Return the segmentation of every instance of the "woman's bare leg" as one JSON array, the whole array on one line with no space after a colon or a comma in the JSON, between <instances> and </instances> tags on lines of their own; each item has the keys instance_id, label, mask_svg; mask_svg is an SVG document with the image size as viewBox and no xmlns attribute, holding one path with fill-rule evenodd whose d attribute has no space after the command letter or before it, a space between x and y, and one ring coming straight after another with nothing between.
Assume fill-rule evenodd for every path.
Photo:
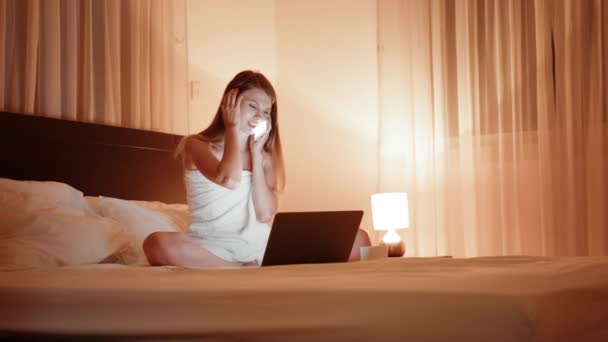
<instances>
[{"instance_id":1,"label":"woman's bare leg","mask_svg":"<svg viewBox=\"0 0 608 342\"><path fill-rule=\"evenodd\" d=\"M359 229L356 236L348 261L359 261L360 259L360 247L367 246L371 246L371 241L366 231L362 229Z\"/></svg>"},{"instance_id":2,"label":"woman's bare leg","mask_svg":"<svg viewBox=\"0 0 608 342\"><path fill-rule=\"evenodd\" d=\"M186 234L177 232L154 232L147 237L143 243L143 249L148 260L152 266L163 266L167 265L174 266L197 267L203 268L226 267L237 267L242 265L239 263L226 261L200 246L190 239Z\"/></svg>"}]
</instances>

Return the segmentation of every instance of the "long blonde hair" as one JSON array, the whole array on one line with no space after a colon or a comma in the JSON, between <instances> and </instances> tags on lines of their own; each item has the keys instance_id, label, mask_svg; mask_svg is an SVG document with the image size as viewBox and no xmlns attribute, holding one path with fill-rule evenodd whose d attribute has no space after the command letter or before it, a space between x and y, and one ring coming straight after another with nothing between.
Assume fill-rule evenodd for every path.
<instances>
[{"instance_id":1,"label":"long blonde hair","mask_svg":"<svg viewBox=\"0 0 608 342\"><path fill-rule=\"evenodd\" d=\"M251 89L261 89L271 98L272 104L270 115L271 119L271 130L268 138L263 147L263 150L271 155L276 181L276 190L282 191L285 187L286 179L280 136L279 131L277 101L276 93L272 85L264 75L259 72L248 70L240 72L229 82L224 91L222 98L233 88L237 88L239 93ZM184 149L187 139L196 138L215 145L222 145L225 132L225 127L220 104L212 121L208 127L199 133L184 137L177 146L175 155L181 157L185 165Z\"/></svg>"}]
</instances>

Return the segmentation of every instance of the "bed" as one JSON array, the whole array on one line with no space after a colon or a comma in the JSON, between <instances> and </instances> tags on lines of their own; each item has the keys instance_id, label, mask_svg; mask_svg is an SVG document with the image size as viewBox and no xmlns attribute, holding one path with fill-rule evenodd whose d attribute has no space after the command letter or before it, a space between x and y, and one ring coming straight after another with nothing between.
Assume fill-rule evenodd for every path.
<instances>
[{"instance_id":1,"label":"bed","mask_svg":"<svg viewBox=\"0 0 608 342\"><path fill-rule=\"evenodd\" d=\"M346 263L203 270L192 268L147 266L138 245L147 233L158 230L180 231L187 228L187 209L179 164L171 155L180 136L7 113L1 113L0 200L4 201L0 214L0 306L0 338L20 340L159 340L258 341L608 341L608 257L544 257L520 256L464 258L396 258Z\"/></svg>"}]
</instances>

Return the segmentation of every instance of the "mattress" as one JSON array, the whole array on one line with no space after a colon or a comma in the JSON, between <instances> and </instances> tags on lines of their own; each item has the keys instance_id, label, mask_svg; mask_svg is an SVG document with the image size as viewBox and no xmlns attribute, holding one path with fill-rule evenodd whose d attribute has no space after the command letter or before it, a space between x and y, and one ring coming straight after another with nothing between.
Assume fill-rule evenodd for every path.
<instances>
[{"instance_id":1,"label":"mattress","mask_svg":"<svg viewBox=\"0 0 608 342\"><path fill-rule=\"evenodd\" d=\"M202 339L216 341L298 341L303 340L326 341L608 341L608 257L520 257L441 258L393 258L362 262L207 270L175 267L135 267L116 264L22 269L5 269L0 272L0 336L61 337L96 337L118 339Z\"/></svg>"}]
</instances>

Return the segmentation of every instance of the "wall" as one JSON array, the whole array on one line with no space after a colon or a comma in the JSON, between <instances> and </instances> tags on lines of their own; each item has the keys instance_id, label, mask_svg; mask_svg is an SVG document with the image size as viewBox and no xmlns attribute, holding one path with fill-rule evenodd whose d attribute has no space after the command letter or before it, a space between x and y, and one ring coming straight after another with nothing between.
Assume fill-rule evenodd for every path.
<instances>
[{"instance_id":1,"label":"wall","mask_svg":"<svg viewBox=\"0 0 608 342\"><path fill-rule=\"evenodd\" d=\"M376 190L377 110L377 70L375 1L314 1L276 2L278 86L282 97L281 114L288 170L288 190L285 196L283 210L311 210L366 209L363 226L371 228L370 195Z\"/></svg>"},{"instance_id":2,"label":"wall","mask_svg":"<svg viewBox=\"0 0 608 342\"><path fill-rule=\"evenodd\" d=\"M376 2L371 0L359 1L334 0L292 1L205 1L189 0L188 5L188 37L191 79L199 85L199 95L190 102L190 127L193 132L199 131L208 124L217 108L224 87L235 73L245 68L257 69L265 73L274 84L278 93L279 117L287 168L287 189L281 199L280 211L296 211L364 209L365 213L362 225L371 231L370 195L377 190L377 124L378 118L376 28Z\"/></svg>"},{"instance_id":3,"label":"wall","mask_svg":"<svg viewBox=\"0 0 608 342\"><path fill-rule=\"evenodd\" d=\"M237 0L189 0L187 4L188 8L188 42L191 88L191 98L189 106L190 127L191 133L198 132L207 127L214 115L220 103L222 94L226 85L235 74L244 69L255 69L265 74L271 82L276 82L276 46L274 10L274 0L241 1Z\"/></svg>"}]
</instances>

